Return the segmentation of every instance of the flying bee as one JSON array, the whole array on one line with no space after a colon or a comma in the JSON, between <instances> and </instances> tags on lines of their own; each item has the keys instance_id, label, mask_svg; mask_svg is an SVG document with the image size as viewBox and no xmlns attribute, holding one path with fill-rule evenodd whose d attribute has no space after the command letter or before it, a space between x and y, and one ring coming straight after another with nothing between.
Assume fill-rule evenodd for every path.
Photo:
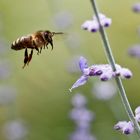
<instances>
[{"instance_id":1,"label":"flying bee","mask_svg":"<svg viewBox=\"0 0 140 140\"><path fill-rule=\"evenodd\" d=\"M33 50L36 50L38 55L40 53L41 53L43 46L45 50L45 47L48 48L48 44L50 44L52 48L53 51L53 41L52 37L57 34L63 34L63 32L51 32L48 30L44 31L38 31L30 35L24 36L23 36L19 38L15 41L12 43L11 48L12 49L17 51L20 50L25 49L24 56L24 63L23 68L27 65L28 65L32 58L33 54ZM29 55L28 54L28 49L31 49L31 51Z\"/></svg>"}]
</instances>

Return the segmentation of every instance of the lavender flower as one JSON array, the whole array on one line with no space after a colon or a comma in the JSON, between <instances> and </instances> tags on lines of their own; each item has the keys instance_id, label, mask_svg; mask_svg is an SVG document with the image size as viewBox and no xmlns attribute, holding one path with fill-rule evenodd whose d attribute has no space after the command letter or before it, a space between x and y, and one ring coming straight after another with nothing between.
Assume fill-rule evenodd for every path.
<instances>
[{"instance_id":1,"label":"lavender flower","mask_svg":"<svg viewBox=\"0 0 140 140\"><path fill-rule=\"evenodd\" d=\"M85 106L87 102L85 97L79 93L78 93L74 95L72 99L72 105L77 108L81 108Z\"/></svg>"},{"instance_id":2,"label":"lavender flower","mask_svg":"<svg viewBox=\"0 0 140 140\"><path fill-rule=\"evenodd\" d=\"M104 82L99 82L101 81L94 83L93 90L92 88L92 92L96 97L97 99L102 100L108 100L112 98L117 92L116 86L111 82L110 81Z\"/></svg>"},{"instance_id":3,"label":"lavender flower","mask_svg":"<svg viewBox=\"0 0 140 140\"><path fill-rule=\"evenodd\" d=\"M135 110L135 115L140 114L140 106L138 106Z\"/></svg>"},{"instance_id":4,"label":"lavender flower","mask_svg":"<svg viewBox=\"0 0 140 140\"><path fill-rule=\"evenodd\" d=\"M73 85L73 86L69 89L71 93L72 91L72 89L76 88L83 85L87 82L88 78L87 76L81 76Z\"/></svg>"},{"instance_id":5,"label":"lavender flower","mask_svg":"<svg viewBox=\"0 0 140 140\"><path fill-rule=\"evenodd\" d=\"M140 11L140 3L135 3L132 8L133 11L137 13L139 13Z\"/></svg>"},{"instance_id":6,"label":"lavender flower","mask_svg":"<svg viewBox=\"0 0 140 140\"><path fill-rule=\"evenodd\" d=\"M77 131L71 134L70 136L70 140L96 140L96 138L88 132L84 131L77 130Z\"/></svg>"},{"instance_id":7,"label":"lavender flower","mask_svg":"<svg viewBox=\"0 0 140 140\"><path fill-rule=\"evenodd\" d=\"M96 15L95 17L94 15L92 20L88 20L84 22L81 26L82 29L87 30L90 32L97 32L99 29L99 24L97 20ZM101 26L105 27L109 27L111 25L112 21L110 18L108 18L104 15L100 13L99 16L101 22Z\"/></svg>"},{"instance_id":8,"label":"lavender flower","mask_svg":"<svg viewBox=\"0 0 140 140\"><path fill-rule=\"evenodd\" d=\"M119 65L118 64L114 65L116 66L116 71L113 71L111 66L109 64L105 64L93 65L89 67L88 68L87 61L84 57L80 57L79 64L79 66L82 72L82 76L76 81L70 89L71 92L72 90L73 89L83 85L87 82L88 78L92 76L97 76L99 77L101 81L107 81L115 77L120 76L121 78L125 78L127 79L132 77L132 73L129 69L125 68L123 68Z\"/></svg>"},{"instance_id":9,"label":"lavender flower","mask_svg":"<svg viewBox=\"0 0 140 140\"><path fill-rule=\"evenodd\" d=\"M86 122L84 121L88 122L92 121L95 116L92 112L88 110L84 107L80 108L76 108L72 109L72 111L70 113L70 118L75 121L80 122L78 121L82 121Z\"/></svg>"},{"instance_id":10,"label":"lavender flower","mask_svg":"<svg viewBox=\"0 0 140 140\"><path fill-rule=\"evenodd\" d=\"M16 89L12 87L4 86L0 86L0 105L8 105L14 102L16 98Z\"/></svg>"},{"instance_id":11,"label":"lavender flower","mask_svg":"<svg viewBox=\"0 0 140 140\"><path fill-rule=\"evenodd\" d=\"M135 119L139 122L140 122L140 113L135 115Z\"/></svg>"},{"instance_id":12,"label":"lavender flower","mask_svg":"<svg viewBox=\"0 0 140 140\"><path fill-rule=\"evenodd\" d=\"M88 69L87 61L84 57L80 57L79 64L80 69L84 74L84 71L87 67Z\"/></svg>"},{"instance_id":13,"label":"lavender flower","mask_svg":"<svg viewBox=\"0 0 140 140\"><path fill-rule=\"evenodd\" d=\"M128 54L133 57L135 57L139 59L140 57L140 44L137 44L132 47L128 49Z\"/></svg>"},{"instance_id":14,"label":"lavender flower","mask_svg":"<svg viewBox=\"0 0 140 140\"><path fill-rule=\"evenodd\" d=\"M24 122L20 120L12 120L14 121L10 121L6 123L3 129L4 137L8 140L20 140L25 138L26 137L28 133L27 128Z\"/></svg>"},{"instance_id":15,"label":"lavender flower","mask_svg":"<svg viewBox=\"0 0 140 140\"><path fill-rule=\"evenodd\" d=\"M123 134L127 134L125 135L132 134L134 131L134 127L132 122L130 120L129 123L128 121L126 125L124 125L124 127L122 129Z\"/></svg>"},{"instance_id":16,"label":"lavender flower","mask_svg":"<svg viewBox=\"0 0 140 140\"><path fill-rule=\"evenodd\" d=\"M75 107L71 110L70 114L70 118L75 122L76 126L76 131L70 135L70 140L95 140L95 137L94 136L90 134L90 126L91 122L94 118L94 113L87 109L85 105L86 105L87 102L85 97L79 93L75 95L74 96L72 99L72 105Z\"/></svg>"},{"instance_id":17,"label":"lavender flower","mask_svg":"<svg viewBox=\"0 0 140 140\"><path fill-rule=\"evenodd\" d=\"M121 121L117 123L114 127L115 130L119 130L120 131L124 134L129 135L127 134L132 134L134 131L134 127L132 122L131 121L127 122L125 121Z\"/></svg>"},{"instance_id":18,"label":"lavender flower","mask_svg":"<svg viewBox=\"0 0 140 140\"><path fill-rule=\"evenodd\" d=\"M123 128L127 123L127 121L119 121L114 127L115 130L122 130Z\"/></svg>"},{"instance_id":19,"label":"lavender flower","mask_svg":"<svg viewBox=\"0 0 140 140\"><path fill-rule=\"evenodd\" d=\"M54 25L59 29L62 29L60 30L65 29L69 27L73 24L73 17L71 13L67 11L64 11L57 13L53 20Z\"/></svg>"},{"instance_id":20,"label":"lavender flower","mask_svg":"<svg viewBox=\"0 0 140 140\"><path fill-rule=\"evenodd\" d=\"M139 123L140 121L140 106L138 106L135 110L135 118Z\"/></svg>"}]
</instances>

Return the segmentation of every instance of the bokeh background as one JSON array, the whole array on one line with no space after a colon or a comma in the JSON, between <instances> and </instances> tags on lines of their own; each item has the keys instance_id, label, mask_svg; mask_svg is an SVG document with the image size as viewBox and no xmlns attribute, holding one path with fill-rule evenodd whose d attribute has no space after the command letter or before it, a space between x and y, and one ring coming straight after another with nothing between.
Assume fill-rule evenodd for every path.
<instances>
[{"instance_id":1,"label":"bokeh background","mask_svg":"<svg viewBox=\"0 0 140 140\"><path fill-rule=\"evenodd\" d=\"M106 89L104 89L104 97L100 99L94 94L94 85L99 81L95 78L90 78L87 84L74 90L70 94L69 89L72 85L79 77L81 73L80 72L77 63L79 56L83 56L88 59L89 65L107 63L107 61L100 38L99 33L92 33L82 30L81 29L81 25L86 19L91 19L93 15L93 11L89 0L84 1L78 0L23 0L0 0L0 84L0 140L54 140L70 140L70 136L75 130L76 125L70 117L69 114L73 107L71 103L74 95L78 93L82 94L86 98L87 102L86 107L96 115L90 125L90 133L94 135L97 140L112 140L139 139L135 133L129 136L124 135L114 130L113 127L119 120L129 120L124 109L118 92L112 97L106 99ZM112 18L112 26L106 29L112 49L115 58L117 63L132 70L133 76L131 80L123 80L127 95L133 110L140 105L140 88L139 84L140 76L140 60L132 58L128 55L128 48L134 44L138 44L140 40L137 30L140 24L140 15L133 12L132 7L137 1L133 0L123 1L122 0L112 1L97 0L97 2L101 12ZM46 49L38 56L34 50L33 59L29 66L22 70L23 62L24 50L18 51L11 50L10 46L13 41L24 35L32 33L38 30L47 30L54 31L61 31L65 32L65 35L54 37L54 49L52 52L50 45L48 50Z\"/></svg>"}]
</instances>

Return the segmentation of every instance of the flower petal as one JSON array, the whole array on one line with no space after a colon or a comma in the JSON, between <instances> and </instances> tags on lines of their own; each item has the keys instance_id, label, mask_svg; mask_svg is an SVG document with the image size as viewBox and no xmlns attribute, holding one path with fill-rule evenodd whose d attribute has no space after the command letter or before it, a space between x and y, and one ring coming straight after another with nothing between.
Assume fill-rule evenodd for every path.
<instances>
[{"instance_id":1,"label":"flower petal","mask_svg":"<svg viewBox=\"0 0 140 140\"><path fill-rule=\"evenodd\" d=\"M72 89L76 88L83 85L87 82L88 78L89 77L84 75L80 77L73 85L69 90L70 90L71 93L72 91Z\"/></svg>"},{"instance_id":2,"label":"flower petal","mask_svg":"<svg viewBox=\"0 0 140 140\"><path fill-rule=\"evenodd\" d=\"M84 72L84 69L87 68L88 68L87 61L84 57L81 56L79 62L79 66L81 71Z\"/></svg>"}]
</instances>

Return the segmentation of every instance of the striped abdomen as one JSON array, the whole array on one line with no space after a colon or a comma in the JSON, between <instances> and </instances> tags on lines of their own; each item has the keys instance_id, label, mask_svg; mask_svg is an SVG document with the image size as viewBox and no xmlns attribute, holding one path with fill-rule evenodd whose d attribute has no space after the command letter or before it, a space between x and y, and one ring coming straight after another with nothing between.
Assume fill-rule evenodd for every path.
<instances>
[{"instance_id":1,"label":"striped abdomen","mask_svg":"<svg viewBox=\"0 0 140 140\"><path fill-rule=\"evenodd\" d=\"M15 41L13 43L12 42L11 49L18 50L24 49L27 48L33 48L34 47L32 41L32 36L30 35L28 36L24 36L20 38L19 38Z\"/></svg>"}]
</instances>

